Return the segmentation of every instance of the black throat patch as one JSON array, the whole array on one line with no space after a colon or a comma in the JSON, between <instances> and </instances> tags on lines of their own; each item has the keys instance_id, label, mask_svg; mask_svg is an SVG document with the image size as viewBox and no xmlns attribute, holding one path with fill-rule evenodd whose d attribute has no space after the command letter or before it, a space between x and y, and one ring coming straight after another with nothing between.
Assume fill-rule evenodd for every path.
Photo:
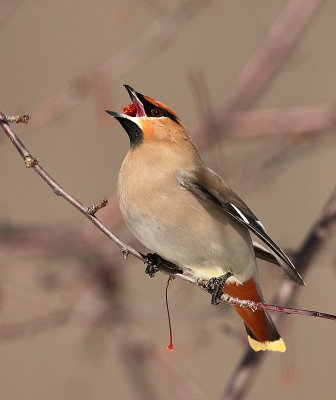
<instances>
[{"instance_id":1,"label":"black throat patch","mask_svg":"<svg viewBox=\"0 0 336 400\"><path fill-rule=\"evenodd\" d=\"M135 147L139 145L143 140L143 135L142 131L138 125L134 122L127 118L119 117L115 117L125 130L127 133L129 137L130 141L130 145L131 147Z\"/></svg>"}]
</instances>

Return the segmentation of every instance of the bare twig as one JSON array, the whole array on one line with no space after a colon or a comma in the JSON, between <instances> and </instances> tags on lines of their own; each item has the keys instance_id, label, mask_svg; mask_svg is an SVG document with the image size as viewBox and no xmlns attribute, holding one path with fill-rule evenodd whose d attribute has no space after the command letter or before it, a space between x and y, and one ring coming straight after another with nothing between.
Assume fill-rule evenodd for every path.
<instances>
[{"instance_id":1,"label":"bare twig","mask_svg":"<svg viewBox=\"0 0 336 400\"><path fill-rule=\"evenodd\" d=\"M30 165L52 189L57 195L62 197L83 214L121 249L125 260L131 254L142 261L144 261L143 255L130 246L124 243L117 237L96 217L90 213L90 209L84 206L82 203L67 192L46 172L38 162L36 158L32 157L17 135L13 131L8 124L6 116L0 113L0 124L3 129L27 164L28 159L31 165ZM336 317L329 314L321 313L314 311L285 308L283 304L279 306L272 305L268 305L264 303L256 303L244 300L233 298L225 294L223 294L220 300L243 307L248 307L253 310L262 309L269 309L283 313L307 315L323 318L332 319L336 319ZM323 214L323 219L318 221L318 233L321 234L322 230L322 223L329 226L330 222L334 220L336 214L335 207L330 205ZM193 276L178 273L173 274L181 279L197 285L206 291L206 280L201 281ZM296 260L296 265L300 266L300 260ZM162 272L170 274L166 270Z\"/></svg>"},{"instance_id":2,"label":"bare twig","mask_svg":"<svg viewBox=\"0 0 336 400\"><path fill-rule=\"evenodd\" d=\"M282 306L272 305L259 302L256 303L252 301L248 300L243 301L239 299L233 298L232 297L225 300L225 293L224 296L224 301L225 301L232 305L237 305L241 307L247 307L255 311L258 310L266 310L278 312L288 314L296 314L300 315L316 317L324 319L336 320L336 315L329 314L316 311L300 309L296 308L290 308Z\"/></svg>"},{"instance_id":3,"label":"bare twig","mask_svg":"<svg viewBox=\"0 0 336 400\"><path fill-rule=\"evenodd\" d=\"M294 258L294 263L302 275L306 271L319 251L323 246L327 239L328 233L336 219L336 188L322 211L319 217L311 229L300 249ZM222 400L241 400L249 387L260 363L264 358L265 353L255 353L248 348L233 374L223 395ZM292 285L287 279L282 282L278 291L272 301L280 306L285 306L292 298L298 287Z\"/></svg>"},{"instance_id":4,"label":"bare twig","mask_svg":"<svg viewBox=\"0 0 336 400\"><path fill-rule=\"evenodd\" d=\"M18 137L8 125L6 116L0 112L0 125L12 142L27 165L35 170L35 171L49 186L55 193L56 195L61 197L82 213L108 237L123 250L142 260L142 257L139 252L132 248L127 246L118 238L95 216L90 214L88 207L86 207L78 200L63 189L43 168L39 163L36 158L31 155Z\"/></svg>"}]
</instances>

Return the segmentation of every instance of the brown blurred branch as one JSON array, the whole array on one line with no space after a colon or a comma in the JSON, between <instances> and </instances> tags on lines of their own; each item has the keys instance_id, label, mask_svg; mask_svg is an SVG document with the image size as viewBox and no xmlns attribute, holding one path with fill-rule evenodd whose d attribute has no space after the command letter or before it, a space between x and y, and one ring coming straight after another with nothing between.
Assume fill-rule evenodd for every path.
<instances>
[{"instance_id":1,"label":"brown blurred branch","mask_svg":"<svg viewBox=\"0 0 336 400\"><path fill-rule=\"evenodd\" d=\"M8 324L0 324L0 342L7 340L12 340L17 338L21 338L27 336L33 335L62 324L68 320L71 314L68 309L61 309L50 313L47 315L40 317L33 318L27 321Z\"/></svg>"},{"instance_id":2,"label":"brown blurred branch","mask_svg":"<svg viewBox=\"0 0 336 400\"><path fill-rule=\"evenodd\" d=\"M174 394L174 398L200 400L204 400L208 398L204 392L188 377L183 373L181 373L166 355L166 352L163 352L156 348L152 343L131 339L130 340L127 332L121 339L121 347L123 354L123 361L127 363L128 371L133 374L132 379L136 379L137 387L144 384L144 380L139 381L144 374L143 366L145 366L150 369L168 383L169 390ZM149 390L148 385L144 390Z\"/></svg>"},{"instance_id":3,"label":"brown blurred branch","mask_svg":"<svg viewBox=\"0 0 336 400\"><path fill-rule=\"evenodd\" d=\"M257 49L240 74L233 87L229 100L218 106L211 114L210 118L204 120L195 132L199 142L202 142L209 133L212 132L212 140L214 140L218 131L222 132L230 128L229 121L233 112L245 109L260 95L270 81L275 75L297 43L298 40L304 29L316 13L323 0L291 0L272 24L268 34L263 42Z\"/></svg>"},{"instance_id":4,"label":"brown blurred branch","mask_svg":"<svg viewBox=\"0 0 336 400\"><path fill-rule=\"evenodd\" d=\"M244 112L234 112L227 117L230 125L230 129L228 133L228 137L249 139L259 137L281 135L293 137L299 137L307 134L311 134L324 131L336 124L336 107L330 104L317 104L308 106L298 106L287 109L266 109L258 111Z\"/></svg>"},{"instance_id":5,"label":"brown blurred branch","mask_svg":"<svg viewBox=\"0 0 336 400\"><path fill-rule=\"evenodd\" d=\"M318 253L327 241L329 231L336 220L336 188L319 216L319 217L312 227L302 245L296 254L293 261L302 276L309 267ZM261 362L265 358L265 353L254 353L251 349L247 349L233 374L223 395L222 400L241 400L251 384L254 377ZM292 299L298 288L297 286L293 286L286 278L282 283L277 293L274 297L272 302L284 307ZM276 321L280 314L277 314L274 319Z\"/></svg>"},{"instance_id":6,"label":"brown blurred branch","mask_svg":"<svg viewBox=\"0 0 336 400\"><path fill-rule=\"evenodd\" d=\"M178 398L184 399L191 395L194 400L205 400L207 397L193 381L175 367L173 363L159 350L155 344L138 338L130 333L134 328L130 325L131 321L124 317L116 320L121 329L115 329L114 334L120 343L122 352L122 359L128 371L132 376L137 391L144 393L152 393L150 384L146 385L145 377L151 378L152 374L147 374L149 369L163 379L168 381L170 389ZM21 338L39 334L45 331L70 322L74 322L89 325L94 321L91 308L84 310L77 307L70 306L66 308L56 310L44 316L32 318L23 322L20 322L0 325L0 343L9 340L21 339ZM109 317L104 319L111 322ZM106 306L109 307L110 303Z\"/></svg>"},{"instance_id":7,"label":"brown blurred branch","mask_svg":"<svg viewBox=\"0 0 336 400\"><path fill-rule=\"evenodd\" d=\"M19 2L14 0L0 0L0 23L3 23L3 19L4 20L7 18L17 5L21 3L19 0Z\"/></svg>"},{"instance_id":8,"label":"brown blurred branch","mask_svg":"<svg viewBox=\"0 0 336 400\"><path fill-rule=\"evenodd\" d=\"M302 108L297 107L292 110L267 110L259 112L245 114L237 111L251 103L267 84L274 75L286 57L294 47L302 31L314 14L322 0L292 0L273 24L268 35L249 62L238 78L229 101L218 107L217 111L204 113L204 118L196 132L200 142L210 143L215 138L208 133L212 132L218 127L230 126L233 130L228 134L233 137L251 137L286 133L296 135L328 128L334 123L334 110L332 106L325 105ZM119 78L137 66L151 54L170 40L172 36L206 4L208 0L187 0L171 13L163 15L159 22L155 24L134 44L124 49L118 54L94 70L80 77L33 109L35 125L41 125L62 114L76 104L82 97L92 90L97 93L96 83L102 80L105 88L109 82Z\"/></svg>"},{"instance_id":9,"label":"brown blurred branch","mask_svg":"<svg viewBox=\"0 0 336 400\"><path fill-rule=\"evenodd\" d=\"M155 21L145 34L141 36L133 43L106 61L100 66L75 79L68 85L36 106L30 113L34 115L34 126L41 126L60 116L67 111L76 105L81 99L92 91L97 92L97 82L104 82L105 87L110 83L129 73L161 48L169 43L172 37L181 29L204 7L208 4L209 0L185 0L173 11L167 14L163 15L160 19Z\"/></svg>"}]
</instances>

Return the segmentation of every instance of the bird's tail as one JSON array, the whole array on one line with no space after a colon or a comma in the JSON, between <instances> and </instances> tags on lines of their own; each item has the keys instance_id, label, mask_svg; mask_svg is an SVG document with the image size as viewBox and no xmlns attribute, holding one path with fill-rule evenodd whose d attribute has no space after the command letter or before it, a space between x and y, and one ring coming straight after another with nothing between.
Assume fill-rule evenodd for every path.
<instances>
[{"instance_id":1,"label":"bird's tail","mask_svg":"<svg viewBox=\"0 0 336 400\"><path fill-rule=\"evenodd\" d=\"M244 322L248 336L248 340L250 345L254 351L266 350L284 352L286 349L285 343L279 334L272 320L267 311L263 310L252 311L251 309L234 306L234 307ZM258 283L252 278L240 285L233 282L229 282L225 285L224 292L229 295L244 300L250 300L256 302L262 302L263 300L262 296L258 288Z\"/></svg>"}]
</instances>

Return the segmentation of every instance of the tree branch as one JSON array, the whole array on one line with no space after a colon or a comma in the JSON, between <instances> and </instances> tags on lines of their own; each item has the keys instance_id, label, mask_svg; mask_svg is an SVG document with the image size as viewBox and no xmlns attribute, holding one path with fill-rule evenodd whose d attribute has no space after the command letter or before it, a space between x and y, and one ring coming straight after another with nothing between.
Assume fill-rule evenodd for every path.
<instances>
[{"instance_id":1,"label":"tree branch","mask_svg":"<svg viewBox=\"0 0 336 400\"><path fill-rule=\"evenodd\" d=\"M23 158L27 168L33 168L36 173L44 180L55 193L56 195L61 197L83 214L102 232L114 242L117 246L121 248L124 254L131 254L140 259L143 260L142 255L134 249L126 245L118 238L94 215L92 215L91 207L86 207L78 200L62 188L44 169L39 163L37 158L33 157L18 137L10 127L7 121L7 117L0 112L0 125L15 147L21 156Z\"/></svg>"},{"instance_id":2,"label":"tree branch","mask_svg":"<svg viewBox=\"0 0 336 400\"><path fill-rule=\"evenodd\" d=\"M131 254L142 261L144 261L143 255L133 248L124 243L117 237L96 217L92 211L101 208L100 204L89 207L85 207L81 202L67 192L45 171L36 158L32 156L24 145L8 124L8 120L13 121L13 117L7 117L0 112L0 125L12 142L25 162L27 168L33 168L38 175L43 179L56 194L64 199L84 215L101 231L120 248L121 248L125 259ZM248 307L253 310L266 309L288 314L298 314L336 320L336 316L320 312L290 308L285 308L283 303L279 306L264 304L266 303L257 303L247 300L243 300L231 297L226 294L222 294L221 300L230 304L238 305L242 307ZM312 244L309 240L307 252L312 245L316 246L317 239L322 237L323 226L330 226L336 216L336 207L332 201L325 210L315 226L317 231L313 230L314 238ZM194 284L206 291L207 280L200 280L193 276L176 273L173 275ZM299 266L302 270L302 264L310 260L312 256L308 260L302 259L306 254L299 253L296 257L295 265ZM18 122L25 122L29 119L18 116L14 118ZM167 274L172 274L174 270L167 270L161 271ZM106 205L105 198L101 203Z\"/></svg>"}]
</instances>

